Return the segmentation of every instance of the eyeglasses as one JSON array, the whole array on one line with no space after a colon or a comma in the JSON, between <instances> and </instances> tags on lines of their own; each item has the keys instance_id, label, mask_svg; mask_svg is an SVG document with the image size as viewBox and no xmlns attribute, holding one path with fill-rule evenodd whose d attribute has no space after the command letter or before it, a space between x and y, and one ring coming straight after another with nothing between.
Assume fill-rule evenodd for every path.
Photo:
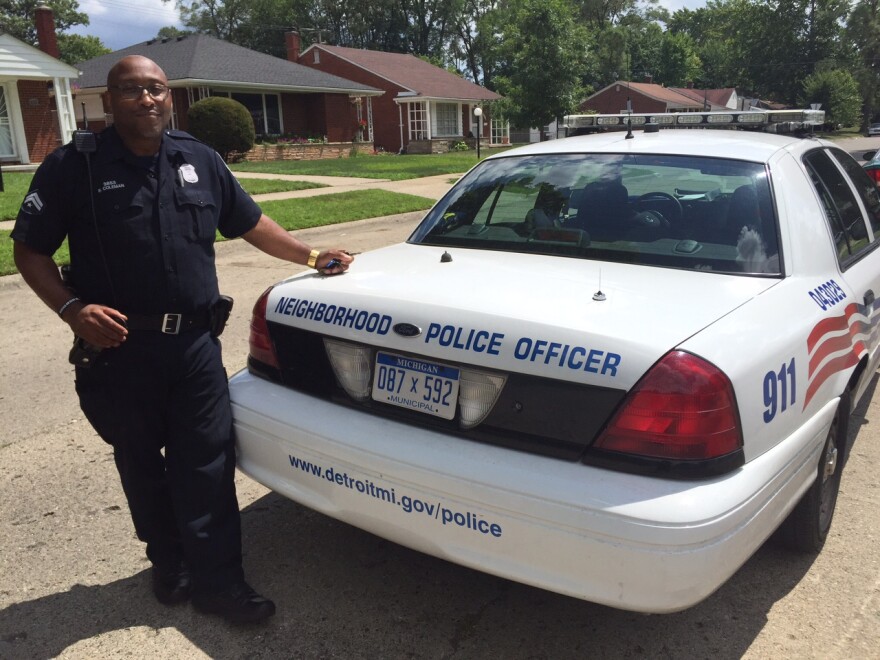
<instances>
[{"instance_id":1,"label":"eyeglasses","mask_svg":"<svg viewBox=\"0 0 880 660\"><path fill-rule=\"evenodd\" d=\"M156 83L146 86L133 85L119 86L111 86L110 88L118 91L120 96L126 100L139 100L146 91L151 98L158 101L164 100L167 96L170 90L166 85Z\"/></svg>"}]
</instances>

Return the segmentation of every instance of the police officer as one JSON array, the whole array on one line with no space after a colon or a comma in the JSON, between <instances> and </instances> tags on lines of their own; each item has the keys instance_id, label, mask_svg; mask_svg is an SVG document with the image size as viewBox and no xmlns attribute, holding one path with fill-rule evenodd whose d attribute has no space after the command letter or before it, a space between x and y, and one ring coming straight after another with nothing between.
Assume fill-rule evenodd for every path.
<instances>
[{"instance_id":1,"label":"police officer","mask_svg":"<svg viewBox=\"0 0 880 660\"><path fill-rule=\"evenodd\" d=\"M272 256L313 267L329 275L345 272L353 258L342 250L314 251L269 219L240 187L217 153L185 133L166 130L173 106L165 74L153 61L137 55L121 59L109 72L107 82L114 121L91 145L87 139L57 149L37 170L12 232L16 265L27 283L73 330L83 349L76 367L76 388L84 415L112 449L136 531L152 564L152 588L160 603L172 604L191 599L195 608L236 623L260 622L275 614L275 604L255 592L244 580L241 561L240 518L234 483L235 460L230 403L217 335L216 319L219 296L213 249L215 230L230 238L239 236ZM68 237L73 289L62 280L51 256Z\"/></svg>"}]
</instances>

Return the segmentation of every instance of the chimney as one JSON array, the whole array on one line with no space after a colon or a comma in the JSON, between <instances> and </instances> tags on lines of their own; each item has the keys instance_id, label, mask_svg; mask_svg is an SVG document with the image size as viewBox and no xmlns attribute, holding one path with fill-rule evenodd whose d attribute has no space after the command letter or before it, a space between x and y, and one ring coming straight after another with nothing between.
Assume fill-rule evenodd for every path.
<instances>
[{"instance_id":1,"label":"chimney","mask_svg":"<svg viewBox=\"0 0 880 660\"><path fill-rule=\"evenodd\" d=\"M653 78L650 74L646 74L644 77L644 83L651 84L653 84Z\"/></svg>"},{"instance_id":2,"label":"chimney","mask_svg":"<svg viewBox=\"0 0 880 660\"><path fill-rule=\"evenodd\" d=\"M53 57L58 58L60 57L55 30L54 13L44 0L40 0L35 11L35 24L39 49Z\"/></svg>"},{"instance_id":3,"label":"chimney","mask_svg":"<svg viewBox=\"0 0 880 660\"><path fill-rule=\"evenodd\" d=\"M298 62L300 54L300 48L301 44L300 39L300 35L295 31L290 31L285 33L285 42L287 53L287 59L292 62Z\"/></svg>"}]
</instances>

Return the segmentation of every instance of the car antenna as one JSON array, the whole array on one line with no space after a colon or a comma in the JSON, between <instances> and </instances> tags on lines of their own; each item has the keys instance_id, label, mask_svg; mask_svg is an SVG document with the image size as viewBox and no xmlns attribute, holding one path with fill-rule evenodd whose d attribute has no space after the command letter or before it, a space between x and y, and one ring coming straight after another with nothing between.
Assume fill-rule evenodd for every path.
<instances>
[{"instance_id":1,"label":"car antenna","mask_svg":"<svg viewBox=\"0 0 880 660\"><path fill-rule=\"evenodd\" d=\"M602 272L600 267L599 274L599 287L597 291L593 294L592 299L595 301L606 301L606 295L602 292L601 288Z\"/></svg>"},{"instance_id":2,"label":"car antenna","mask_svg":"<svg viewBox=\"0 0 880 660\"><path fill-rule=\"evenodd\" d=\"M632 106L630 97L628 95L627 102L627 110L628 114L627 125L627 133L624 139L631 139L634 137L632 133L632 122L631 118L632 110Z\"/></svg>"}]
</instances>

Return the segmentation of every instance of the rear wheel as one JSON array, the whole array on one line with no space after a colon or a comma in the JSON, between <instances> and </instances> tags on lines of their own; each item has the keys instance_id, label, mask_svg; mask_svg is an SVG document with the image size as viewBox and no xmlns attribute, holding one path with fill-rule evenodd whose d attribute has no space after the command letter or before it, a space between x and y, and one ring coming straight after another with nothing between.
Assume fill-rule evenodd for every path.
<instances>
[{"instance_id":1,"label":"rear wheel","mask_svg":"<svg viewBox=\"0 0 880 660\"><path fill-rule=\"evenodd\" d=\"M827 435L817 469L817 478L785 521L780 529L782 542L791 550L804 553L816 553L821 550L830 529L839 490L850 409L850 396L847 390L841 397L835 416Z\"/></svg>"}]
</instances>

